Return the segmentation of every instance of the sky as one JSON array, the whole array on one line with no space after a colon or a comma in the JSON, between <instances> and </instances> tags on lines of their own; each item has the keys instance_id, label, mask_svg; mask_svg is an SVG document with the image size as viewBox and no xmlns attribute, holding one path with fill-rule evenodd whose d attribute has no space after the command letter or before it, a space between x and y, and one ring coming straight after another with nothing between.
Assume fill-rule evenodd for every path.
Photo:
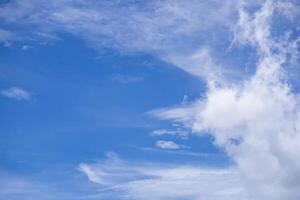
<instances>
[{"instance_id":1,"label":"sky","mask_svg":"<svg viewBox=\"0 0 300 200\"><path fill-rule=\"evenodd\" d=\"M300 84L299 80L300 20L300 2L296 0L213 0L209 1L187 0L52 0L0 0L0 199L19 200L72 200L76 199L123 200L298 200L300 196Z\"/></svg>"}]
</instances>

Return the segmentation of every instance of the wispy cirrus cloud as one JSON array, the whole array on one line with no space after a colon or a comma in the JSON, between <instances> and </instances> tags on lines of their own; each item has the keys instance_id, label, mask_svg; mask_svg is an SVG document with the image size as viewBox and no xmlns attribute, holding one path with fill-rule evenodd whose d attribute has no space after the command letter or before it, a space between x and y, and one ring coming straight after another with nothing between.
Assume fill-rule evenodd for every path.
<instances>
[{"instance_id":1,"label":"wispy cirrus cloud","mask_svg":"<svg viewBox=\"0 0 300 200\"><path fill-rule=\"evenodd\" d=\"M19 200L22 199L26 200L35 199L40 199L49 200L54 199L58 197L62 197L61 195L47 184L38 181L33 178L24 177L9 173L1 169L0 172L1 179L0 182L1 191L0 192L0 198L3 199Z\"/></svg>"},{"instance_id":2,"label":"wispy cirrus cloud","mask_svg":"<svg viewBox=\"0 0 300 200\"><path fill-rule=\"evenodd\" d=\"M78 177L78 171L73 169L68 169L68 171L62 170L56 168L54 174L53 169L46 169L49 170L46 174L43 172L38 172L34 174L21 175L17 173L0 169L0 177L1 175L0 184L1 189L0 194L0 199L19 200L30 200L34 199L47 200L53 200L60 199L64 200L85 199L99 199L99 197L95 198L92 194L95 193L97 188L92 187L90 182L82 178ZM53 175L58 172L59 176L55 177L55 181L49 180L48 173Z\"/></svg>"},{"instance_id":3,"label":"wispy cirrus cloud","mask_svg":"<svg viewBox=\"0 0 300 200\"><path fill-rule=\"evenodd\" d=\"M158 148L170 150L175 150L185 148L187 148L187 146L178 144L172 141L163 140L159 140L155 142L155 144Z\"/></svg>"},{"instance_id":4,"label":"wispy cirrus cloud","mask_svg":"<svg viewBox=\"0 0 300 200\"><path fill-rule=\"evenodd\" d=\"M6 28L6 32L10 31L24 40L31 38L38 40L48 40L51 38L57 38L58 34L63 32L70 33L85 40L88 44L96 49L101 49L107 47L116 49L127 52L140 52L153 54L165 61L173 64L194 75L203 77L208 76L215 76L214 73L223 69L216 64L217 69L207 69L208 65L214 62L210 59L209 46L205 46L207 38L210 38L210 43L216 42L217 38L233 26L235 21L234 16L236 12L234 7L235 1L229 0L220 2L215 0L207 2L194 0L190 1L179 1L161 0L137 2L129 0L123 1L97 1L93 0L85 1L80 0L72 1L67 0L57 1L48 1L26 0L21 2L13 0L0 5L0 21ZM18 27L22 27L22 33L18 32Z\"/></svg>"},{"instance_id":5,"label":"wispy cirrus cloud","mask_svg":"<svg viewBox=\"0 0 300 200\"><path fill-rule=\"evenodd\" d=\"M1 95L5 97L10 98L17 100L30 100L31 98L31 94L27 91L21 88L17 87L10 87L10 88L2 90L0 91Z\"/></svg>"},{"instance_id":6,"label":"wispy cirrus cloud","mask_svg":"<svg viewBox=\"0 0 300 200\"><path fill-rule=\"evenodd\" d=\"M101 199L101 195L112 193L114 197L125 199L137 199L146 200L159 199L164 200L187 199L200 199L202 198L214 200L247 199L247 194L240 182L240 179L237 172L233 169L225 169L209 168L193 165L172 165L137 162L132 162L124 161L114 154L109 154L107 159L105 160L94 163L81 163L78 169L87 176L90 181L98 185L100 190L98 194L93 195Z\"/></svg>"}]
</instances>

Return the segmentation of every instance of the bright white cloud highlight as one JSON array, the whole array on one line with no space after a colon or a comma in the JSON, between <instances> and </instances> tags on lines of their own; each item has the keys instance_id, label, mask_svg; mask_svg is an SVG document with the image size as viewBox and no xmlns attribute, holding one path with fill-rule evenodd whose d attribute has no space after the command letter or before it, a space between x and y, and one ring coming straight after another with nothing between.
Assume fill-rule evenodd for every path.
<instances>
[{"instance_id":1,"label":"bright white cloud highlight","mask_svg":"<svg viewBox=\"0 0 300 200\"><path fill-rule=\"evenodd\" d=\"M30 93L21 88L17 87L12 87L1 91L1 95L6 97L18 100L30 100L31 96Z\"/></svg>"}]
</instances>

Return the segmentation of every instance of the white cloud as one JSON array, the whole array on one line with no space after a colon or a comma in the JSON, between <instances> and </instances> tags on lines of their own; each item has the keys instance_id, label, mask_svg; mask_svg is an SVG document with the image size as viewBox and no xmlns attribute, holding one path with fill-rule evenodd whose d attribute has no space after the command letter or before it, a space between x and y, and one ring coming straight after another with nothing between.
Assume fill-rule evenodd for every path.
<instances>
[{"instance_id":1,"label":"white cloud","mask_svg":"<svg viewBox=\"0 0 300 200\"><path fill-rule=\"evenodd\" d=\"M57 169L47 169L47 172L36 172L33 174L21 175L15 172L14 173L1 169L0 170L0 189L0 199L19 200L30 200L34 199L45 200L55 200L60 199L64 200L87 199L100 199L92 197L96 187L92 187L90 181L86 180L84 176L78 177L78 171L73 169L68 169L67 172L64 170L55 168ZM54 175L59 172L59 177Z\"/></svg>"},{"instance_id":2,"label":"white cloud","mask_svg":"<svg viewBox=\"0 0 300 200\"><path fill-rule=\"evenodd\" d=\"M171 150L165 150L156 148L142 147L137 147L137 149L144 151L149 151L159 153L170 154L175 155L188 157L187 156L193 157L204 158L210 158L210 159L214 158L214 160L217 160L221 158L223 159L227 159L227 157L225 154L206 152L200 152L184 150L175 150L177 151ZM185 149L189 149L191 147L187 146L184 146Z\"/></svg>"},{"instance_id":3,"label":"white cloud","mask_svg":"<svg viewBox=\"0 0 300 200\"><path fill-rule=\"evenodd\" d=\"M153 136L167 136L165 135L174 136L178 136L182 138L183 139L187 139L187 138L189 134L190 133L186 130L182 130L184 129L177 128L176 130L172 130L160 129L152 131L151 134Z\"/></svg>"},{"instance_id":4,"label":"white cloud","mask_svg":"<svg viewBox=\"0 0 300 200\"><path fill-rule=\"evenodd\" d=\"M11 98L18 100L30 100L31 96L31 94L27 91L24 90L24 89L17 87L10 87L10 88L3 90L1 90L1 95L6 97Z\"/></svg>"},{"instance_id":5,"label":"white cloud","mask_svg":"<svg viewBox=\"0 0 300 200\"><path fill-rule=\"evenodd\" d=\"M27 0L19 1L13 0L0 7L0 19L5 24L13 24L15 28L22 27L22 39L31 38L45 40L52 38L56 40L59 34L63 32L70 33L83 39L91 46L97 49L105 47L113 48L127 52L139 52L150 53L194 75L205 79L209 82L220 82L225 81L231 76L238 77L242 72L216 59L218 52L223 51L226 47L214 44L226 43L232 36L232 30L234 30L234 40L248 42L254 38L249 36L255 36L257 40L263 34L270 34L266 32L253 32L255 21L249 23L251 17L244 12L240 12L239 24L244 24L244 29L234 28L237 21L237 8L241 10L243 4L254 7L259 5L262 1L250 1L246 3L242 0L206 1L192 0L188 1L172 0L159 0L138 2L111 0L112 1L80 0L73 1L65 0L58 1L36 0ZM298 8L291 3L278 1L277 5L279 11L290 18L295 18ZM264 16L258 17L256 21L260 23L259 26L267 28L268 24L258 19ZM17 35L18 31L10 30L5 30ZM225 56L231 56L225 52Z\"/></svg>"},{"instance_id":6,"label":"white cloud","mask_svg":"<svg viewBox=\"0 0 300 200\"><path fill-rule=\"evenodd\" d=\"M152 1L142 5L116 1L50 1L23 0L25 1L13 1L0 8L0 17L4 22L31 28L38 27L37 33L50 34L63 31L84 38L92 47L107 46L127 51L156 53L162 59L175 65L194 75L202 77L207 81L208 91L204 97L192 103L166 109L159 109L151 112L162 119L171 119L182 123L196 133L209 132L215 139L215 144L219 147L225 149L235 162L238 170L253 199L295 200L300 198L300 160L298 155L300 150L300 127L299 94L292 93L293 89L288 83L287 75L283 66L289 64L290 58L297 58L299 39L292 40L285 34L274 38L272 30L272 19L281 15L292 19L298 9L291 9L291 2L281 1L176 1ZM112 186L126 193L126 198L149 199L165 199L186 197L184 199L192 198L219 199L247 199L234 189L233 197L226 193L220 196L218 191L231 191L238 184L230 178L215 176L205 171L208 176L198 173L199 168L191 167L182 171L175 167L176 175L191 173L192 175L174 179L166 175L172 169L159 166L154 169L136 164L127 164L115 158L99 164L83 164L79 167L92 181L101 185ZM214 60L210 47L204 41L208 38L211 44L216 37L219 43L220 34L215 28L234 29L234 45L247 45L256 50L259 56L256 73L246 81L236 84L224 84L223 77L230 73ZM238 10L238 25L234 27L236 13L235 4ZM6 38L7 32L0 31ZM255 10L262 4L261 9Z\"/></svg>"},{"instance_id":7,"label":"white cloud","mask_svg":"<svg viewBox=\"0 0 300 200\"><path fill-rule=\"evenodd\" d=\"M160 129L152 131L151 135L155 136L170 135L176 135L177 133L177 131L173 131L164 129Z\"/></svg>"},{"instance_id":8,"label":"white cloud","mask_svg":"<svg viewBox=\"0 0 300 200\"><path fill-rule=\"evenodd\" d=\"M182 69L190 73L191 74L198 76L206 80L207 81L224 81L224 75L228 76L230 72L226 72L225 69L214 62L209 49L208 47L200 47L202 48L198 49L192 53L186 54L179 53L179 54L174 53L169 55L163 58L166 60L166 61L172 63Z\"/></svg>"},{"instance_id":9,"label":"white cloud","mask_svg":"<svg viewBox=\"0 0 300 200\"><path fill-rule=\"evenodd\" d=\"M161 140L159 140L155 142L155 145L160 148L163 149L174 150L184 148L186 147L183 145L176 144L175 142L171 141Z\"/></svg>"},{"instance_id":10,"label":"white cloud","mask_svg":"<svg viewBox=\"0 0 300 200\"><path fill-rule=\"evenodd\" d=\"M181 104L187 104L189 100L189 97L186 93L183 97Z\"/></svg>"},{"instance_id":11,"label":"white cloud","mask_svg":"<svg viewBox=\"0 0 300 200\"><path fill-rule=\"evenodd\" d=\"M197 200L197 199L220 200L224 200L247 199L247 195L241 183L238 173L233 169L221 169L207 168L199 166L179 165L165 165L157 163L127 162L119 158L115 155L109 155L108 159L97 163L89 164L82 163L79 167L80 171L87 175L89 180L99 185L100 192L99 195L99 199L105 193L112 193L115 198L126 199L152 200L155 199L165 200L186 199Z\"/></svg>"},{"instance_id":12,"label":"white cloud","mask_svg":"<svg viewBox=\"0 0 300 200\"><path fill-rule=\"evenodd\" d=\"M206 97L188 105L183 105L168 109L155 110L152 113L163 119L171 119L182 122L196 133L210 133L215 139L215 144L219 147L225 149L235 162L243 180L252 198L258 200L270 199L277 200L291 199L295 200L300 198L300 172L300 160L297 154L300 150L300 102L298 94L294 94L287 80L287 76L283 66L289 64L290 57L298 56L296 51L299 39L291 40L285 36L273 38L271 32L273 15L278 9L276 2L265 1L261 8L253 14L248 13L244 8L244 4L239 5L239 22L235 34L235 43L249 45L257 50L259 57L256 73L249 79L239 84L225 85L217 85L211 84L207 92Z\"/></svg>"},{"instance_id":13,"label":"white cloud","mask_svg":"<svg viewBox=\"0 0 300 200\"><path fill-rule=\"evenodd\" d=\"M160 58L177 66L184 70L197 76L205 77L207 72L210 77L216 71L221 69L207 69L207 65L213 62L209 58L208 47L202 47L205 43L206 38L218 38L218 33L214 27L226 30L233 25L235 12L234 5L235 1L230 0L220 1L215 0L211 1L202 1L192 0L188 1L174 0L165 0L143 1L143 3L134 3L130 1L102 1L90 0L86 1L80 0L75 1L63 0L59 1L35 0L27 0L19 1L13 0L0 7L0 19L4 23L11 24L22 27L22 38L49 39L51 34L54 39L57 33L65 32L70 33L83 39L91 46L97 49L99 48L108 47L127 52L143 52L152 53L159 56ZM186 61L193 64L183 63ZM17 30L14 34L18 34Z\"/></svg>"},{"instance_id":14,"label":"white cloud","mask_svg":"<svg viewBox=\"0 0 300 200\"><path fill-rule=\"evenodd\" d=\"M33 48L27 45L23 45L21 48L21 50L25 51L30 49Z\"/></svg>"}]
</instances>

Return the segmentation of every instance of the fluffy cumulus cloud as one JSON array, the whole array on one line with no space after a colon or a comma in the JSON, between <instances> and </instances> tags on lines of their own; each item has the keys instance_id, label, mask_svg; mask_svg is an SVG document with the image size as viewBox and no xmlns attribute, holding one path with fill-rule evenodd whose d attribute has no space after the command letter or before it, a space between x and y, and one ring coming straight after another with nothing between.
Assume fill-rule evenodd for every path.
<instances>
[{"instance_id":1,"label":"fluffy cumulus cloud","mask_svg":"<svg viewBox=\"0 0 300 200\"><path fill-rule=\"evenodd\" d=\"M81 163L78 169L85 174L89 180L103 188L98 193L93 196L100 198L112 194L120 199L137 199L148 200L159 199L163 200L180 199L195 199L222 200L247 199L246 191L241 186L241 181L236 170L232 169L210 169L199 166L182 165L182 166L136 162L130 162L122 160L117 155L109 153L106 160L91 164Z\"/></svg>"},{"instance_id":2,"label":"fluffy cumulus cloud","mask_svg":"<svg viewBox=\"0 0 300 200\"><path fill-rule=\"evenodd\" d=\"M290 13L286 14L282 9L283 2L265 1L257 11L249 11L247 3L243 2L238 5L239 19L235 32L234 42L238 44L249 45L255 50L259 56L257 63L256 72L252 77L238 84L227 85L217 84L210 84L205 97L191 104L168 109L157 110L153 112L161 118L180 121L192 129L194 133L209 133L214 137L216 146L224 149L234 160L239 171L244 184L253 199L276 199L280 200L289 199L300 199L300 160L297 155L300 150L300 118L299 95L295 93L288 80L288 74L284 67L290 64L293 60L298 58L299 39L286 33L280 36L274 36L272 29L273 19L279 15L290 19Z\"/></svg>"},{"instance_id":3,"label":"fluffy cumulus cloud","mask_svg":"<svg viewBox=\"0 0 300 200\"><path fill-rule=\"evenodd\" d=\"M30 93L21 88L17 87L10 87L10 88L2 90L1 91L1 95L6 97L9 98L15 99L18 100L30 100L31 96Z\"/></svg>"}]
</instances>

